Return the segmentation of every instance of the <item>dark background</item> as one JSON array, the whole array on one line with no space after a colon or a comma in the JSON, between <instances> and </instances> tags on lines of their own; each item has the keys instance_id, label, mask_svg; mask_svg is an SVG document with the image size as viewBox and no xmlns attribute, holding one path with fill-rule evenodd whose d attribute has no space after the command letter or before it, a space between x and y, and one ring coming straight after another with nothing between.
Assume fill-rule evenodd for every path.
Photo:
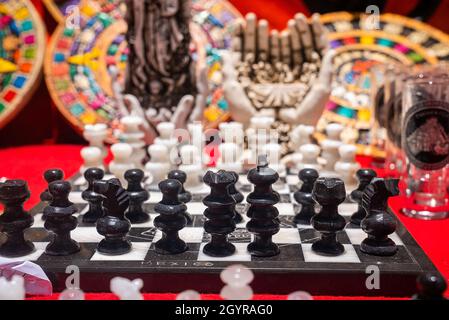
<instances>
[{"instance_id":1,"label":"dark background","mask_svg":"<svg viewBox=\"0 0 449 320\"><path fill-rule=\"evenodd\" d=\"M374 4L379 6L383 11L423 18L427 22L445 32L449 33L449 0L426 0L422 1L416 0L401 1L397 0L305 0L230 0L243 15L249 12L255 12L258 16L269 20L272 28L283 29L287 21L295 12L302 12L308 15L314 12L328 12L344 10L351 11L365 11L366 6ZM83 139L73 130L66 120L62 117L54 106L47 90L43 78L39 87L29 102L13 120L0 130L0 147L4 147L31 144L80 143L84 143ZM32 0L41 14L46 25L49 37L57 25L40 0Z\"/></svg>"}]
</instances>

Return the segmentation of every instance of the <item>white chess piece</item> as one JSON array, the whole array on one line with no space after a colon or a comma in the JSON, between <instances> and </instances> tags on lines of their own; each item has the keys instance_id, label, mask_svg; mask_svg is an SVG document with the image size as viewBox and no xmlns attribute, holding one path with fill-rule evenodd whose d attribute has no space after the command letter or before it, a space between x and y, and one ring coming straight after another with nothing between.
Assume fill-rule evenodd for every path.
<instances>
[{"instance_id":1,"label":"white chess piece","mask_svg":"<svg viewBox=\"0 0 449 320\"><path fill-rule=\"evenodd\" d=\"M114 159L110 162L109 167L110 172L117 178L119 179L122 184L122 186L126 188L127 182L124 177L126 171L135 167L131 160L131 156L133 151L133 149L129 144L125 143L117 143L111 146L111 152L113 155Z\"/></svg>"},{"instance_id":2,"label":"white chess piece","mask_svg":"<svg viewBox=\"0 0 449 320\"><path fill-rule=\"evenodd\" d=\"M266 154L269 165L273 170L277 171L280 177L285 177L286 175L286 166L280 161L281 155L281 146L278 144L271 143L264 145L262 148L262 153ZM280 181L279 179L278 182Z\"/></svg>"},{"instance_id":3,"label":"white chess piece","mask_svg":"<svg viewBox=\"0 0 449 320\"><path fill-rule=\"evenodd\" d=\"M80 170L81 175L83 175L85 171L86 170L90 168L99 168L104 170L103 159L101 148L89 146L87 147L83 147L80 152L81 157L83 160L83 165L81 166L79 172Z\"/></svg>"},{"instance_id":4,"label":"white chess piece","mask_svg":"<svg viewBox=\"0 0 449 320\"><path fill-rule=\"evenodd\" d=\"M277 143L278 137L275 131L271 130L271 126L274 122L274 118L269 116L256 116L252 118L251 117L250 126L246 131L247 138L248 142L248 153L246 156L248 164L251 168L255 164L256 164L258 156L263 153L263 148L266 144L271 143Z\"/></svg>"},{"instance_id":5,"label":"white chess piece","mask_svg":"<svg viewBox=\"0 0 449 320\"><path fill-rule=\"evenodd\" d=\"M321 147L323 151L321 156L325 163L324 164L323 170L319 175L326 176L335 176L335 172L334 170L336 162L340 159L339 149L342 144L341 136L343 129L343 125L336 123L331 123L326 126L326 134L327 138L321 142Z\"/></svg>"},{"instance_id":6,"label":"white chess piece","mask_svg":"<svg viewBox=\"0 0 449 320\"><path fill-rule=\"evenodd\" d=\"M223 270L220 275L221 280L226 284L221 290L220 295L223 299L230 300L250 300L253 295L253 291L249 285L252 281L254 279L254 275L252 271L243 265L237 264L236 265L232 265Z\"/></svg>"},{"instance_id":7,"label":"white chess piece","mask_svg":"<svg viewBox=\"0 0 449 320\"><path fill-rule=\"evenodd\" d=\"M340 177L341 177L345 184L347 191L354 189L357 184L356 173L360 168L359 164L355 158L357 150L356 145L344 144L339 148L339 152L341 159L335 163L335 170Z\"/></svg>"},{"instance_id":8,"label":"white chess piece","mask_svg":"<svg viewBox=\"0 0 449 320\"><path fill-rule=\"evenodd\" d=\"M170 170L169 152L167 146L163 144L153 144L148 147L148 152L150 156L150 161L147 162L145 166L145 171L150 175L149 184L149 188L152 190L158 190L158 184L167 177L167 175Z\"/></svg>"},{"instance_id":9,"label":"white chess piece","mask_svg":"<svg viewBox=\"0 0 449 320\"><path fill-rule=\"evenodd\" d=\"M193 290L186 290L184 291L183 291L177 295L176 300L201 300L201 296L200 295L197 291Z\"/></svg>"},{"instance_id":10,"label":"white chess piece","mask_svg":"<svg viewBox=\"0 0 449 320\"><path fill-rule=\"evenodd\" d=\"M314 132L315 128L316 127L305 125L299 125L293 129L290 134L290 139L292 146L293 149L299 151L299 148L303 145L312 143L311 137Z\"/></svg>"},{"instance_id":11,"label":"white chess piece","mask_svg":"<svg viewBox=\"0 0 449 320\"><path fill-rule=\"evenodd\" d=\"M123 127L123 132L119 133L119 138L121 142L127 143L131 145L133 149L131 160L137 168L142 168L144 159L146 154L145 150L144 133L140 128L143 124L143 120L141 117L133 115L134 116L126 116L121 118L120 122Z\"/></svg>"},{"instance_id":12,"label":"white chess piece","mask_svg":"<svg viewBox=\"0 0 449 320\"><path fill-rule=\"evenodd\" d=\"M160 122L156 127L157 130L159 134L159 137L155 138L154 143L157 144L165 145L170 153L172 148L176 146L177 142L177 140L174 136L175 126L173 123L169 122Z\"/></svg>"},{"instance_id":13,"label":"white chess piece","mask_svg":"<svg viewBox=\"0 0 449 320\"><path fill-rule=\"evenodd\" d=\"M184 185L187 190L191 189L195 189L204 186L201 179L202 175L202 160L199 151L197 147L193 145L183 145L180 150L180 155L182 163L179 167L179 169L185 172L187 176L186 181Z\"/></svg>"},{"instance_id":14,"label":"white chess piece","mask_svg":"<svg viewBox=\"0 0 449 320\"><path fill-rule=\"evenodd\" d=\"M142 279L137 279L131 280L121 277L116 277L111 280L110 285L111 292L115 294L122 300L143 300L143 296L140 292L143 286L143 282Z\"/></svg>"},{"instance_id":15,"label":"white chess piece","mask_svg":"<svg viewBox=\"0 0 449 320\"><path fill-rule=\"evenodd\" d=\"M223 122L219 124L220 137L222 141L222 142L229 143L234 143L238 146L240 154L243 150L244 146L244 135L243 124L234 121L232 122Z\"/></svg>"},{"instance_id":16,"label":"white chess piece","mask_svg":"<svg viewBox=\"0 0 449 320\"><path fill-rule=\"evenodd\" d=\"M77 288L68 288L61 292L61 293L59 296L58 300L85 300L85 296L84 293L81 289Z\"/></svg>"},{"instance_id":17,"label":"white chess piece","mask_svg":"<svg viewBox=\"0 0 449 320\"><path fill-rule=\"evenodd\" d=\"M290 293L287 298L287 300L313 300L313 298L308 292L302 291L297 291Z\"/></svg>"},{"instance_id":18,"label":"white chess piece","mask_svg":"<svg viewBox=\"0 0 449 320\"><path fill-rule=\"evenodd\" d=\"M96 123L98 124L86 125L84 126L83 137L88 141L90 146L92 146L100 148L102 152L104 158L107 154L107 150L104 144L105 141L108 135L108 129L106 124L102 123Z\"/></svg>"},{"instance_id":19,"label":"white chess piece","mask_svg":"<svg viewBox=\"0 0 449 320\"><path fill-rule=\"evenodd\" d=\"M219 151L219 158L217 162L217 168L222 170L231 171L238 173L242 172L242 163L241 156L239 156L239 149L238 145L232 142L227 142L219 145L218 149Z\"/></svg>"},{"instance_id":20,"label":"white chess piece","mask_svg":"<svg viewBox=\"0 0 449 320\"><path fill-rule=\"evenodd\" d=\"M319 171L321 170L321 166L318 162L318 157L320 153L320 147L314 144L306 144L300 147L300 152L302 156L302 160L301 162L297 164L297 170L301 170L305 168L311 168L316 170Z\"/></svg>"},{"instance_id":21,"label":"white chess piece","mask_svg":"<svg viewBox=\"0 0 449 320\"><path fill-rule=\"evenodd\" d=\"M13 275L10 281L4 277L0 277L0 300L24 300L26 291L25 290L25 281L23 277L18 275Z\"/></svg>"}]
</instances>

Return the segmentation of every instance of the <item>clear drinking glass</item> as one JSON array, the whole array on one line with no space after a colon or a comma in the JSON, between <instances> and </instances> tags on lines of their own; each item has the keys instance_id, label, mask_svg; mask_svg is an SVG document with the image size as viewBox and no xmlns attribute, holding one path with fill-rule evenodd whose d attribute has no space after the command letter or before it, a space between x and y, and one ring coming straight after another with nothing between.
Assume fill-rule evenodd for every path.
<instances>
[{"instance_id":1,"label":"clear drinking glass","mask_svg":"<svg viewBox=\"0 0 449 320\"><path fill-rule=\"evenodd\" d=\"M425 74L408 78L404 83L402 98L402 127L401 131L402 151L406 162L406 169L403 174L404 181L406 185L406 195L409 201L403 211L406 215L424 219L439 219L448 217L447 188L447 166L449 162L449 78L442 73L440 69L435 69L435 73L427 70Z\"/></svg>"}]
</instances>

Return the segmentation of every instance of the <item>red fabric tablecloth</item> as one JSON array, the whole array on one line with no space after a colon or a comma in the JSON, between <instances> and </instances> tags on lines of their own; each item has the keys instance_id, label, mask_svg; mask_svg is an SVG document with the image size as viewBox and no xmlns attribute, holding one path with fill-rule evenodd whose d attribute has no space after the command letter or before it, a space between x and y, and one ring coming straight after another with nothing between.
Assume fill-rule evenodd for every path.
<instances>
[{"instance_id":1,"label":"red fabric tablecloth","mask_svg":"<svg viewBox=\"0 0 449 320\"><path fill-rule=\"evenodd\" d=\"M39 194L47 186L42 176L44 170L54 167L64 169L67 178L77 172L82 162L79 153L82 146L74 145L54 145L50 146L30 146L0 149L0 177L6 177L12 179L23 179L27 181L31 192L31 196L25 207L29 209L39 202ZM425 221L409 218L402 215L398 215L400 219L427 254L449 283L449 220L433 221ZM146 294L144 298L151 299L174 299L175 294ZM116 297L111 294L88 294L87 299L112 299ZM399 212L402 202L400 197L392 199L390 205L395 213ZM257 295L256 299L285 299L285 296L269 295ZM218 295L204 295L203 298L218 299ZM340 299L343 297L316 297L320 299ZM367 165L369 159L365 158L361 158L360 160L363 165ZM352 299L366 299L362 297L349 297ZM45 298L48 299L54 299L57 295ZM383 297L377 297L379 300Z\"/></svg>"}]
</instances>

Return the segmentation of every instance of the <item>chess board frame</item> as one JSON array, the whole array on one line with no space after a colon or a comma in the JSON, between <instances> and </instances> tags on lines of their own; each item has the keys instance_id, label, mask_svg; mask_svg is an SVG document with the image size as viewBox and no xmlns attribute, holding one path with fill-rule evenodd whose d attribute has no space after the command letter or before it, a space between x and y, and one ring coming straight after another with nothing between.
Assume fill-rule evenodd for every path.
<instances>
[{"instance_id":1,"label":"chess board frame","mask_svg":"<svg viewBox=\"0 0 449 320\"><path fill-rule=\"evenodd\" d=\"M218 293L223 286L218 274L227 266L237 263L250 267L255 272L255 279L251 285L255 293L284 294L299 290L305 290L314 295L367 296L411 296L416 290L416 276L423 272L437 272L435 267L402 223L398 220L398 228L391 238L398 244L399 250L394 257L378 257L366 255L360 251L360 242L366 236L361 229L348 225L337 237L345 245L346 253L338 257L326 257L315 254L310 248L318 233L310 226L294 225L291 220L299 206L292 202L292 194L297 189L298 179L296 174L281 178L284 184L278 191L281 196L281 202L276 205L280 211L281 230L274 238L281 248L280 255L269 258L253 258L245 250L251 236L245 228L246 218L229 237L237 248L237 253L231 257L223 258L212 258L202 254L201 249L209 238L202 228L204 221L201 210L206 207L199 200L209 192L207 186L192 191L193 199L188 205L189 212L194 218L193 224L181 230L180 235L189 245L189 251L176 255L159 255L154 250L154 243L162 234L151 225L157 215L153 210L154 206L161 198L161 193L150 191L150 200L143 205L150 213L151 221L140 225L133 224L128 237L134 246L130 254L115 257L102 255L95 251L96 246L102 236L96 233L95 226L82 223L81 214L78 215L79 225L72 233L72 237L81 243L81 251L73 255L60 257L49 256L44 253L45 246L51 238L45 229L40 215L45 204L40 203L29 212L35 216L35 225L27 231L26 237L35 243L36 251L25 258L40 265L53 283L54 290L59 292L65 289L66 267L70 265L78 266L81 273L81 288L87 292L108 292L110 280L117 275L132 279L141 277L144 282L143 292L153 292L176 293L188 289L193 289L203 293ZM73 189L70 198L78 207L81 213L87 208L87 204L81 203L82 178L78 175L71 179ZM367 289L366 282L371 273L367 273L367 267L375 265L379 268L380 289ZM340 206L340 213L347 219L356 207L354 203L345 203ZM240 175L239 187L245 196L251 191L251 185L246 179L246 175ZM237 205L242 213L247 206L245 202Z\"/></svg>"}]
</instances>

